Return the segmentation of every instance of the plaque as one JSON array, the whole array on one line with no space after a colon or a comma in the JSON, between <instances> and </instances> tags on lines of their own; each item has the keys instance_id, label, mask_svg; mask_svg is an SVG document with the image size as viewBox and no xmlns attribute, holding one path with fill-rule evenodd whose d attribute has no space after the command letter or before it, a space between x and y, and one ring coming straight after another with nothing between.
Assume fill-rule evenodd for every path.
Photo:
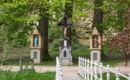
<instances>
[{"instance_id":1,"label":"plaque","mask_svg":"<svg viewBox=\"0 0 130 80\"><path fill-rule=\"evenodd\" d=\"M37 52L34 52L34 59L37 59Z\"/></svg>"},{"instance_id":2,"label":"plaque","mask_svg":"<svg viewBox=\"0 0 130 80\"><path fill-rule=\"evenodd\" d=\"M97 60L97 53L93 53L93 60Z\"/></svg>"}]
</instances>

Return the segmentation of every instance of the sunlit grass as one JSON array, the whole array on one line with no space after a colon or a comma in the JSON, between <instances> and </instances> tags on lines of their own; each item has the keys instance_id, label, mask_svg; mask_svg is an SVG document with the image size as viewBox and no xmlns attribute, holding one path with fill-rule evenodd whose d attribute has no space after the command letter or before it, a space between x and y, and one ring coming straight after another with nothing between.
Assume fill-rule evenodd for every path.
<instances>
[{"instance_id":1,"label":"sunlit grass","mask_svg":"<svg viewBox=\"0 0 130 80\"><path fill-rule=\"evenodd\" d=\"M16 72L4 71L0 71L0 80L55 80L55 72L49 72L43 73L39 73L32 71L22 71Z\"/></svg>"}]
</instances>

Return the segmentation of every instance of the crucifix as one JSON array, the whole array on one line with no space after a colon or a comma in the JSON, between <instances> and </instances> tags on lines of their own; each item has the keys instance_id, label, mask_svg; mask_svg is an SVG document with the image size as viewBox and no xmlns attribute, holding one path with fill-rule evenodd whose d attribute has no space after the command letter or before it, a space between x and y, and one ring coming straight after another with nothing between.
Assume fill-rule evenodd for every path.
<instances>
[{"instance_id":1,"label":"crucifix","mask_svg":"<svg viewBox=\"0 0 130 80\"><path fill-rule=\"evenodd\" d=\"M64 29L63 34L65 39L67 39L67 31L68 27L71 27L72 26L72 22L71 24L70 22L66 16L65 15L57 25L58 26L62 26Z\"/></svg>"},{"instance_id":2,"label":"crucifix","mask_svg":"<svg viewBox=\"0 0 130 80\"><path fill-rule=\"evenodd\" d=\"M63 31L64 37L66 40L67 38L67 27L64 27L64 33Z\"/></svg>"},{"instance_id":3,"label":"crucifix","mask_svg":"<svg viewBox=\"0 0 130 80\"><path fill-rule=\"evenodd\" d=\"M68 65L68 64L72 64L72 52L71 54L72 51L70 43L71 41L68 34L69 31L68 31L71 26L72 28L72 25L69 20L66 16L64 16L57 25L58 26L62 27L63 29L62 28L63 32L62 30L63 39L61 43L61 46L59 48L59 57L61 64Z\"/></svg>"}]
</instances>

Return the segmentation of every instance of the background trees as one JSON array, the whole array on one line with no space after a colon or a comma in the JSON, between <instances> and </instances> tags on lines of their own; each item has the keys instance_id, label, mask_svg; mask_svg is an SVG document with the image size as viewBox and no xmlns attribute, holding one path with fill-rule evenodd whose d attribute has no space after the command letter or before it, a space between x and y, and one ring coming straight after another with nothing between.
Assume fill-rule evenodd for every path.
<instances>
[{"instance_id":1,"label":"background trees","mask_svg":"<svg viewBox=\"0 0 130 80\"><path fill-rule=\"evenodd\" d=\"M92 27L96 27L98 30L101 36L101 46L102 44L101 54L102 58L101 56L102 60L104 57L103 42L103 25L102 27L103 19L103 10L101 8L103 5L103 0L94 0L94 7L95 5L94 12L93 25Z\"/></svg>"},{"instance_id":2,"label":"background trees","mask_svg":"<svg viewBox=\"0 0 130 80\"><path fill-rule=\"evenodd\" d=\"M1 51L5 50L3 44L11 44L13 48L19 47L18 45L22 46L23 47L29 47L29 42L30 42L29 38L32 31L34 27L38 27L39 31L42 33L44 40L44 44L43 42L44 47L43 52L45 59L49 59L49 52L52 57L52 53L56 53L57 56L58 54L59 47L62 39L62 30L61 28L57 28L56 25L59 21L64 15L68 17L73 23L74 28L70 29L69 27L67 36L71 39L76 41L72 41L73 43L73 49L81 50L90 49L86 45L87 41L85 40L89 39L89 35L91 32L92 23L94 23L93 26L97 26L102 36L104 36L106 40L107 40L118 33L124 31L129 22L129 6L128 0L117 0L119 1L111 0L61 0L1 0L0 3L0 43ZM80 36L87 36L87 37L83 37L83 41L82 45L79 39L77 39L77 35ZM83 33L85 34L80 34L80 32L84 32L82 30L87 31ZM84 51L80 51L85 53L87 53ZM84 48L83 44L84 45L86 46ZM93 15L88 15L91 14ZM80 31L79 33L77 32ZM70 35L72 34L73 36ZM71 46L71 41L70 44ZM77 52L76 50L75 53Z\"/></svg>"},{"instance_id":3,"label":"background trees","mask_svg":"<svg viewBox=\"0 0 130 80\"><path fill-rule=\"evenodd\" d=\"M130 27L127 27L124 31L119 33L115 36L113 37L108 41L109 49L110 52L114 50L118 52L118 53L122 53L124 55L125 59L125 65L127 66L129 55L130 57Z\"/></svg>"}]
</instances>

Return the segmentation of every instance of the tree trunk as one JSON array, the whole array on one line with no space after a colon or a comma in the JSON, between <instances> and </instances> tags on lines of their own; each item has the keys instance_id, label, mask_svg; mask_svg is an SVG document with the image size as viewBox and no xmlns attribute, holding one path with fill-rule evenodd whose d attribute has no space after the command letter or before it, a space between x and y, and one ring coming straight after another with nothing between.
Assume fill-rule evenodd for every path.
<instances>
[{"instance_id":1,"label":"tree trunk","mask_svg":"<svg viewBox=\"0 0 130 80\"><path fill-rule=\"evenodd\" d=\"M48 51L48 25L49 27L48 21L49 21L48 17L48 13L44 14L42 14L48 10L46 9L42 9L41 12L41 19L39 20L39 24L38 29L41 34L43 37L43 47L42 51L43 55L42 54L43 58L43 59L48 60L50 57Z\"/></svg>"},{"instance_id":2,"label":"tree trunk","mask_svg":"<svg viewBox=\"0 0 130 80\"><path fill-rule=\"evenodd\" d=\"M125 52L125 66L127 66L128 62L128 56Z\"/></svg>"},{"instance_id":3,"label":"tree trunk","mask_svg":"<svg viewBox=\"0 0 130 80\"><path fill-rule=\"evenodd\" d=\"M94 0L95 10L94 8L94 13L93 24L92 29L93 27L97 27L97 28L101 36L101 47L102 45L101 54L101 58L103 59L104 58L104 54L103 43L103 30L102 26L103 18L103 10L99 8L102 6L103 6L103 1L101 0Z\"/></svg>"},{"instance_id":4,"label":"tree trunk","mask_svg":"<svg viewBox=\"0 0 130 80\"><path fill-rule=\"evenodd\" d=\"M73 12L72 14L73 11L73 0L66 0L65 5L65 16L69 18L70 20L72 17ZM67 34L68 42L68 46L71 46L71 29L70 26L67 30Z\"/></svg>"}]
</instances>

